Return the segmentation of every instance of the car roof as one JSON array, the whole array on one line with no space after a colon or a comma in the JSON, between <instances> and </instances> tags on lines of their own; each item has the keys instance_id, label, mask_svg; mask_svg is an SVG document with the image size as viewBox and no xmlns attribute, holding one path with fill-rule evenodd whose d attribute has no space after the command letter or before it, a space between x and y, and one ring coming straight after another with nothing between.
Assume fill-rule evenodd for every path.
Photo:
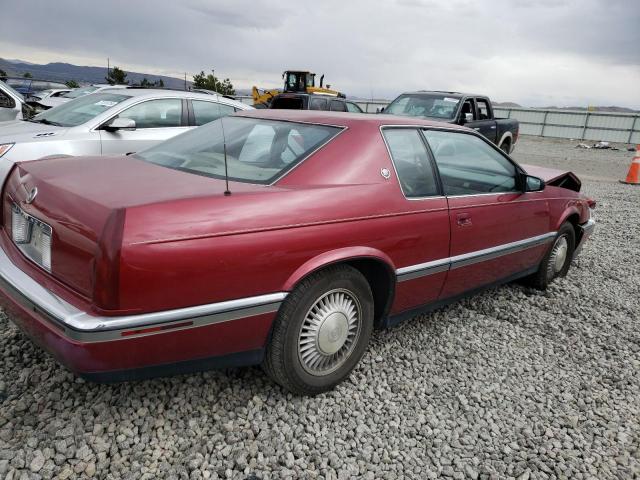
<instances>
[{"instance_id":1,"label":"car roof","mask_svg":"<svg viewBox=\"0 0 640 480\"><path fill-rule=\"evenodd\" d=\"M413 95L426 94L445 94L449 96L454 98L471 97L478 97L487 98L486 95L483 95L471 93L466 93L451 91L426 90L425 90L414 91L404 92L400 95L405 95L409 94Z\"/></svg>"},{"instance_id":2,"label":"car roof","mask_svg":"<svg viewBox=\"0 0 640 480\"><path fill-rule=\"evenodd\" d=\"M157 88L128 88L124 89L120 88L108 88L101 90L101 93L112 91L114 93L125 95L138 98L143 97L153 98L172 97L197 99L201 99L209 101L216 100L225 103L247 107L251 107L238 101L219 95L214 95L188 91Z\"/></svg>"},{"instance_id":3,"label":"car roof","mask_svg":"<svg viewBox=\"0 0 640 480\"><path fill-rule=\"evenodd\" d=\"M361 124L365 124L377 127L388 125L427 126L445 127L456 130L469 131L468 128L452 124L421 119L414 117L400 116L385 114L354 113L313 110L262 109L249 110L251 111L237 112L236 116L266 119L267 120L276 120L311 123L336 126L351 127Z\"/></svg>"}]
</instances>

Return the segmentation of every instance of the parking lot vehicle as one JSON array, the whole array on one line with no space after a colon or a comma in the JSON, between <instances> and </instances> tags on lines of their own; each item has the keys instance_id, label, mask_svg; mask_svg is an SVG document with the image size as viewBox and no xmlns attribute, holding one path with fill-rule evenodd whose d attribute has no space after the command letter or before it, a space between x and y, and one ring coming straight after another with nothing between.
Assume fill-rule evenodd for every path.
<instances>
[{"instance_id":1,"label":"parking lot vehicle","mask_svg":"<svg viewBox=\"0 0 640 480\"><path fill-rule=\"evenodd\" d=\"M3 223L0 232L0 302L11 320L70 369L96 381L122 380L219 366L261 364L274 380L295 393L314 394L331 388L349 375L364 353L373 328L388 326L486 287L523 277L540 289L565 273L595 226L589 211L594 202L579 193L580 183L573 173L520 166L482 136L464 127L393 116L281 110L254 110L223 118L134 155L108 158L84 157L17 163L3 188Z\"/></svg>"},{"instance_id":2,"label":"parking lot vehicle","mask_svg":"<svg viewBox=\"0 0 640 480\"><path fill-rule=\"evenodd\" d=\"M363 113L362 109L355 103L344 99L346 98L329 96L322 94L283 93L275 96L271 101L269 108L274 109L314 110L335 111L359 113Z\"/></svg>"},{"instance_id":3,"label":"parking lot vehicle","mask_svg":"<svg viewBox=\"0 0 640 480\"><path fill-rule=\"evenodd\" d=\"M20 120L24 118L29 118L31 114L31 109L25 102L24 96L0 80L0 127L7 122L15 120Z\"/></svg>"},{"instance_id":4,"label":"parking lot vehicle","mask_svg":"<svg viewBox=\"0 0 640 480\"><path fill-rule=\"evenodd\" d=\"M462 125L477 131L490 140L507 153L512 153L518 138L519 130L519 121L512 119L494 118L492 104L488 97L456 92L419 91L402 94L394 100L384 109L383 113L423 118Z\"/></svg>"},{"instance_id":5,"label":"parking lot vehicle","mask_svg":"<svg viewBox=\"0 0 640 480\"><path fill-rule=\"evenodd\" d=\"M57 98L72 91L72 89L67 88L65 89L49 89L36 92L28 97L27 101L41 101L50 98Z\"/></svg>"},{"instance_id":6,"label":"parking lot vehicle","mask_svg":"<svg viewBox=\"0 0 640 480\"><path fill-rule=\"evenodd\" d=\"M284 87L282 90L278 89L261 89L255 86L251 89L255 108L269 108L271 103L274 98L281 93L297 93L318 94L344 98L345 95L336 90L329 89L331 85L323 86L324 74L320 78L319 86L315 86L315 80L316 74L308 71L303 71L287 70L282 75L284 82Z\"/></svg>"},{"instance_id":7,"label":"parking lot vehicle","mask_svg":"<svg viewBox=\"0 0 640 480\"><path fill-rule=\"evenodd\" d=\"M0 127L0 183L4 180L13 162L63 155L106 155L132 153L147 148L171 137L224 115L228 115L240 110L252 109L252 107L226 98L189 92L158 89L131 89L104 89L99 92L77 98L65 104L41 113L28 121L19 121L7 123Z\"/></svg>"},{"instance_id":8,"label":"parking lot vehicle","mask_svg":"<svg viewBox=\"0 0 640 480\"><path fill-rule=\"evenodd\" d=\"M129 86L127 85L94 84L87 86L73 89L61 95L49 97L38 101L38 106L45 110L62 104L74 99L93 93L97 93L103 90L108 90L129 88Z\"/></svg>"},{"instance_id":9,"label":"parking lot vehicle","mask_svg":"<svg viewBox=\"0 0 640 480\"><path fill-rule=\"evenodd\" d=\"M63 83L46 80L20 77L7 77L5 82L24 96L28 97L43 90L52 89L64 89L68 87Z\"/></svg>"}]
</instances>

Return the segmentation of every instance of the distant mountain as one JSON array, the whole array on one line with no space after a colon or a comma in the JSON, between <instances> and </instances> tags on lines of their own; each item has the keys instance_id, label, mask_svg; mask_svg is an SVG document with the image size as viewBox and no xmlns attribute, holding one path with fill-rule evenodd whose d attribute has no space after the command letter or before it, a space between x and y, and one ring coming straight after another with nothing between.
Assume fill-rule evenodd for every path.
<instances>
[{"instance_id":1,"label":"distant mountain","mask_svg":"<svg viewBox=\"0 0 640 480\"><path fill-rule=\"evenodd\" d=\"M28 72L36 79L64 82L70 80L74 80L80 84L105 83L106 67L81 66L65 63L49 63L45 65L31 63L19 60L12 60L0 58L0 69L4 70L10 76L22 77L25 72ZM145 77L150 81L163 80L165 87L172 88L184 88L184 79L152 74L126 71L129 84L138 83ZM187 81L187 85L190 86L192 82Z\"/></svg>"},{"instance_id":2,"label":"distant mountain","mask_svg":"<svg viewBox=\"0 0 640 480\"><path fill-rule=\"evenodd\" d=\"M515 108L522 108L522 106L514 102L499 102L491 101L492 105L496 107Z\"/></svg>"}]
</instances>

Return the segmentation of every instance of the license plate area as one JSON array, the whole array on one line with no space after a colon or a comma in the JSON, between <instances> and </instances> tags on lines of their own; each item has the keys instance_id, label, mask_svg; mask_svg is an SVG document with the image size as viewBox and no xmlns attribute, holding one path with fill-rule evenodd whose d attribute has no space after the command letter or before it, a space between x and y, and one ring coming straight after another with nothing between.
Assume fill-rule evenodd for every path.
<instances>
[{"instance_id":1,"label":"license plate area","mask_svg":"<svg viewBox=\"0 0 640 480\"><path fill-rule=\"evenodd\" d=\"M30 215L25 212L18 206L14 204L12 210L12 238L15 244L26 257L48 271L51 271L51 255L52 229L49 225Z\"/></svg>"}]
</instances>

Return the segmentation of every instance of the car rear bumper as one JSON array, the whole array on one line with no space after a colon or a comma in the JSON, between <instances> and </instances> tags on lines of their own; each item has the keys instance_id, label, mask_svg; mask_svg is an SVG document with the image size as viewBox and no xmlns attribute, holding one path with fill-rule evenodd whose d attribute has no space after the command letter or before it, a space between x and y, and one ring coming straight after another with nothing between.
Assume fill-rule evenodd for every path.
<instances>
[{"instance_id":1,"label":"car rear bumper","mask_svg":"<svg viewBox=\"0 0 640 480\"><path fill-rule=\"evenodd\" d=\"M225 366L259 362L273 320L286 293L277 293L211 304L146 314L114 317L96 316L78 309L42 286L13 264L4 251L0 248L0 303L11 320L36 343L69 369L81 375L102 381L155 376L212 367L218 364Z\"/></svg>"},{"instance_id":2,"label":"car rear bumper","mask_svg":"<svg viewBox=\"0 0 640 480\"><path fill-rule=\"evenodd\" d=\"M578 256L582 250L587 240L592 234L595 229L596 221L592 218L583 224L578 225L577 245L574 251L574 258Z\"/></svg>"}]
</instances>

